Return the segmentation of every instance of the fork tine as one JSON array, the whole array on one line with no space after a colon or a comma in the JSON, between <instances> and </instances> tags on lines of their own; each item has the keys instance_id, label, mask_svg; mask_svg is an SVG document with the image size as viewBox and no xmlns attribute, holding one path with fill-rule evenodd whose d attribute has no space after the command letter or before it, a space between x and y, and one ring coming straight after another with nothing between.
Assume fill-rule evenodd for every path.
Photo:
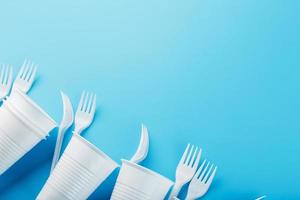
<instances>
[{"instance_id":1,"label":"fork tine","mask_svg":"<svg viewBox=\"0 0 300 200\"><path fill-rule=\"evenodd\" d=\"M211 171L214 166L214 164L212 164L209 169L204 178L203 177L203 182L207 182L208 179L210 175Z\"/></svg>"},{"instance_id":2,"label":"fork tine","mask_svg":"<svg viewBox=\"0 0 300 200\"><path fill-rule=\"evenodd\" d=\"M30 61L27 61L27 62L21 75L20 78L24 80L26 76L27 72L28 74L30 63Z\"/></svg>"},{"instance_id":3,"label":"fork tine","mask_svg":"<svg viewBox=\"0 0 300 200\"><path fill-rule=\"evenodd\" d=\"M28 79L26 80L31 83L34 81L34 80L36 73L38 65L35 65L30 73L30 75Z\"/></svg>"},{"instance_id":4,"label":"fork tine","mask_svg":"<svg viewBox=\"0 0 300 200\"><path fill-rule=\"evenodd\" d=\"M85 95L85 91L83 91L81 95L80 101L77 109L77 112L81 110L82 108L83 103Z\"/></svg>"},{"instance_id":5,"label":"fork tine","mask_svg":"<svg viewBox=\"0 0 300 200\"><path fill-rule=\"evenodd\" d=\"M13 67L11 64L10 69L10 70L8 78L7 83L9 86L10 87L12 83L12 80L13 76L12 78L13 72Z\"/></svg>"},{"instance_id":6,"label":"fork tine","mask_svg":"<svg viewBox=\"0 0 300 200\"><path fill-rule=\"evenodd\" d=\"M86 111L88 113L90 113L92 104L93 103L94 95L95 94L91 93L90 96L88 104Z\"/></svg>"},{"instance_id":7,"label":"fork tine","mask_svg":"<svg viewBox=\"0 0 300 200\"><path fill-rule=\"evenodd\" d=\"M6 67L5 74L3 81L3 84L7 85L8 81L7 83L8 79L9 73L10 68L9 70L9 66L7 63Z\"/></svg>"},{"instance_id":8,"label":"fork tine","mask_svg":"<svg viewBox=\"0 0 300 200\"><path fill-rule=\"evenodd\" d=\"M200 148L198 152L197 157L193 165L193 168L197 168L199 164L200 158L202 153L202 149Z\"/></svg>"},{"instance_id":9,"label":"fork tine","mask_svg":"<svg viewBox=\"0 0 300 200\"><path fill-rule=\"evenodd\" d=\"M208 162L206 166L202 172L199 178L200 181L202 181L204 176L205 175L208 168L210 164L210 162Z\"/></svg>"},{"instance_id":10,"label":"fork tine","mask_svg":"<svg viewBox=\"0 0 300 200\"><path fill-rule=\"evenodd\" d=\"M83 106L81 111L84 112L86 112L87 104L88 104L88 100L90 95L89 92L87 92L84 100Z\"/></svg>"},{"instance_id":11,"label":"fork tine","mask_svg":"<svg viewBox=\"0 0 300 200\"><path fill-rule=\"evenodd\" d=\"M195 177L198 179L199 179L199 176L206 162L206 159L205 159L199 168L194 176Z\"/></svg>"},{"instance_id":12,"label":"fork tine","mask_svg":"<svg viewBox=\"0 0 300 200\"><path fill-rule=\"evenodd\" d=\"M191 155L193 151L194 147L194 146L193 144L190 150L187 158L185 162L185 165L188 165L190 161Z\"/></svg>"},{"instance_id":13,"label":"fork tine","mask_svg":"<svg viewBox=\"0 0 300 200\"><path fill-rule=\"evenodd\" d=\"M0 84L4 83L4 76L5 70L4 72L5 68L5 66L3 63L1 69Z\"/></svg>"},{"instance_id":14,"label":"fork tine","mask_svg":"<svg viewBox=\"0 0 300 200\"><path fill-rule=\"evenodd\" d=\"M96 94L94 94L93 102L92 107L90 113L90 114L94 115L96 108Z\"/></svg>"},{"instance_id":15,"label":"fork tine","mask_svg":"<svg viewBox=\"0 0 300 200\"><path fill-rule=\"evenodd\" d=\"M217 170L217 165L214 170L210 176L207 182L206 183L207 186L209 187L211 184L213 180Z\"/></svg>"},{"instance_id":16,"label":"fork tine","mask_svg":"<svg viewBox=\"0 0 300 200\"><path fill-rule=\"evenodd\" d=\"M20 78L21 78L22 75L24 71L27 61L27 59L25 59L18 73L17 77Z\"/></svg>"},{"instance_id":17,"label":"fork tine","mask_svg":"<svg viewBox=\"0 0 300 200\"><path fill-rule=\"evenodd\" d=\"M186 159L187 154L190 146L190 144L188 144L183 154L179 163L179 164L183 164Z\"/></svg>"},{"instance_id":18,"label":"fork tine","mask_svg":"<svg viewBox=\"0 0 300 200\"><path fill-rule=\"evenodd\" d=\"M188 164L189 167L193 167L192 166L195 161L196 154L198 150L198 149L197 145L195 149L192 157Z\"/></svg>"},{"instance_id":19,"label":"fork tine","mask_svg":"<svg viewBox=\"0 0 300 200\"><path fill-rule=\"evenodd\" d=\"M32 73L33 69L33 64L32 62L31 66L28 67L28 70L26 75L24 75L24 80L27 81L28 81Z\"/></svg>"}]
</instances>

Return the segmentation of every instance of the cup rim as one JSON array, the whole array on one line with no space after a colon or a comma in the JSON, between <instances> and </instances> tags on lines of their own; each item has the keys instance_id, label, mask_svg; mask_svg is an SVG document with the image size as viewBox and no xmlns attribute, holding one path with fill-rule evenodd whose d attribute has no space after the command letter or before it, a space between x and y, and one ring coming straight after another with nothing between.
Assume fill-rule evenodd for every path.
<instances>
[{"instance_id":1,"label":"cup rim","mask_svg":"<svg viewBox=\"0 0 300 200\"><path fill-rule=\"evenodd\" d=\"M112 162L118 167L120 166L111 158L97 147L93 144L80 135L76 133L73 132L73 136L71 137L74 137L78 139L85 144L96 153L100 156L104 158L106 160Z\"/></svg>"},{"instance_id":2,"label":"cup rim","mask_svg":"<svg viewBox=\"0 0 300 200\"><path fill-rule=\"evenodd\" d=\"M43 139L45 138L45 135L42 134L43 130L36 126L32 121L25 117L24 116L17 108L18 111L16 111L16 108L11 103L6 100L4 100L3 105L3 107L15 117L18 121L22 123L28 128L32 131L37 134L37 136ZM21 114L22 116L18 115Z\"/></svg>"},{"instance_id":3,"label":"cup rim","mask_svg":"<svg viewBox=\"0 0 300 200\"><path fill-rule=\"evenodd\" d=\"M168 178L152 170L135 163L131 161L125 159L121 159L122 163L123 163L130 166L143 171L144 172L155 177L162 179L169 184L174 184L174 182Z\"/></svg>"},{"instance_id":4,"label":"cup rim","mask_svg":"<svg viewBox=\"0 0 300 200\"><path fill-rule=\"evenodd\" d=\"M6 105L6 107L11 113L15 115L15 117L30 129L37 134L40 138L45 139L49 134L49 130L42 127L36 122L28 117L27 117L19 106L14 104L10 102L10 98L6 98L3 105ZM32 109L46 120L47 120L50 126L52 127L51 130L56 127L57 127L57 123L50 117L48 113L47 113L36 103L27 95L22 92L18 89L17 89L13 91L16 96L22 100L20 101L25 101L25 105L27 104Z\"/></svg>"},{"instance_id":5,"label":"cup rim","mask_svg":"<svg viewBox=\"0 0 300 200\"><path fill-rule=\"evenodd\" d=\"M52 123L56 125L56 122L50 117L48 113L47 113L34 101L30 98L29 97L29 96L22 92L18 89L17 89L13 92L16 92L23 97L23 99L35 109L37 110L44 116ZM16 106L14 107L17 107L20 112L22 112L21 109L20 109Z\"/></svg>"}]
</instances>

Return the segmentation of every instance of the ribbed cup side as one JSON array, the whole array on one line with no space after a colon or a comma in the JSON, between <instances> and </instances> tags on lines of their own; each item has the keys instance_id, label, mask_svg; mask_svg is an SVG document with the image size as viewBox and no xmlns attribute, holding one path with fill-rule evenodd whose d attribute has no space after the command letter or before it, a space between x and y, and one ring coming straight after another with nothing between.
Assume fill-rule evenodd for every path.
<instances>
[{"instance_id":1,"label":"ribbed cup side","mask_svg":"<svg viewBox=\"0 0 300 200\"><path fill-rule=\"evenodd\" d=\"M50 184L54 188L64 194L68 199L73 200L86 199L95 188L98 182L95 175L93 174L81 164L74 160L65 153L62 157L60 161L55 168L44 187L47 187L47 184Z\"/></svg>"},{"instance_id":2,"label":"ribbed cup side","mask_svg":"<svg viewBox=\"0 0 300 200\"><path fill-rule=\"evenodd\" d=\"M136 190L136 189L129 186L125 184L118 181L117 182L114 188L111 198L111 200L150 200L150 198L146 193Z\"/></svg>"},{"instance_id":3,"label":"ribbed cup side","mask_svg":"<svg viewBox=\"0 0 300 200\"><path fill-rule=\"evenodd\" d=\"M64 194L51 186L52 185L48 184L47 187L42 189L42 190L37 197L36 200L69 200L69 198L64 195L66 194Z\"/></svg>"},{"instance_id":4,"label":"ribbed cup side","mask_svg":"<svg viewBox=\"0 0 300 200\"><path fill-rule=\"evenodd\" d=\"M15 142L1 131L0 132L0 174L4 173L8 168L12 165L21 157L25 154L25 151L20 148Z\"/></svg>"}]
</instances>

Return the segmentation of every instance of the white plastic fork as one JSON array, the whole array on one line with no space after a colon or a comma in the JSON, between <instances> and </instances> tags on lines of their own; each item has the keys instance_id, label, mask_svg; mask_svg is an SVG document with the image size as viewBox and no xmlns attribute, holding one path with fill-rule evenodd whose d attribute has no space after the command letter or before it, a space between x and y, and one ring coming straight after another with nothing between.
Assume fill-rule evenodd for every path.
<instances>
[{"instance_id":1,"label":"white plastic fork","mask_svg":"<svg viewBox=\"0 0 300 200\"><path fill-rule=\"evenodd\" d=\"M205 166L206 160L204 160L191 181L189 185L186 200L192 200L197 199L205 195L209 188L213 180L217 170L217 166L212 165L211 166L209 161L206 165L207 166ZM210 165L208 172L207 170Z\"/></svg>"},{"instance_id":2,"label":"white plastic fork","mask_svg":"<svg viewBox=\"0 0 300 200\"><path fill-rule=\"evenodd\" d=\"M11 88L12 82L12 66L6 65L2 65L0 77L0 102L7 96Z\"/></svg>"},{"instance_id":3,"label":"white plastic fork","mask_svg":"<svg viewBox=\"0 0 300 200\"><path fill-rule=\"evenodd\" d=\"M18 89L23 92L26 93L29 91L34 81L37 68L38 65L26 59L25 60L14 82L13 86L13 90L16 89Z\"/></svg>"},{"instance_id":4,"label":"white plastic fork","mask_svg":"<svg viewBox=\"0 0 300 200\"><path fill-rule=\"evenodd\" d=\"M197 146L194 151L194 146L193 145L190 149L190 144L188 144L180 161L177 167L176 172L176 179L175 184L169 197L169 200L170 200L178 195L182 187L192 179L197 169L200 160L202 149L200 149L197 153L198 148Z\"/></svg>"},{"instance_id":5,"label":"white plastic fork","mask_svg":"<svg viewBox=\"0 0 300 200\"><path fill-rule=\"evenodd\" d=\"M93 120L95 114L96 106L96 94L83 92L82 93L79 105L78 106L75 117L75 126L74 133L79 134L85 129L88 127L89 127Z\"/></svg>"}]
</instances>

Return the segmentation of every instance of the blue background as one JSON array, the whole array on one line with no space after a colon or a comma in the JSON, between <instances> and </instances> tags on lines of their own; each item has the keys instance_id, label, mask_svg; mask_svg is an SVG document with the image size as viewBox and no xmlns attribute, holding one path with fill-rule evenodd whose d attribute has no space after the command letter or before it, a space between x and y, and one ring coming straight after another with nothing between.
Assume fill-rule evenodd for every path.
<instances>
[{"instance_id":1,"label":"blue background","mask_svg":"<svg viewBox=\"0 0 300 200\"><path fill-rule=\"evenodd\" d=\"M98 96L97 114L94 124L82 135L120 163L120 158L130 158L138 145L140 133L140 123L145 123L149 129L150 137L150 153L143 165L174 180L176 166L188 141L203 148L202 158L207 158L219 166L216 178L210 191L204 199L252 199L265 194L271 199L300 199L299 145L300 133L299 121L300 117L300 62L299 58L300 48L300 0L257 0L231 1L213 0L165 1L112 0L96 1L85 0L71 1L10 1L0 2L0 62L14 64L16 74L25 57L31 59L40 65L36 82L30 94L57 122L61 120L62 108L59 90L63 91L70 96L75 110L82 90L95 91ZM56 132L54 130L48 140L42 142L4 174L0 179L0 199L34 199L45 182L49 172ZM91 199L108 199L117 173L114 173L91 197ZM64 147L72 134L68 131Z\"/></svg>"}]
</instances>

